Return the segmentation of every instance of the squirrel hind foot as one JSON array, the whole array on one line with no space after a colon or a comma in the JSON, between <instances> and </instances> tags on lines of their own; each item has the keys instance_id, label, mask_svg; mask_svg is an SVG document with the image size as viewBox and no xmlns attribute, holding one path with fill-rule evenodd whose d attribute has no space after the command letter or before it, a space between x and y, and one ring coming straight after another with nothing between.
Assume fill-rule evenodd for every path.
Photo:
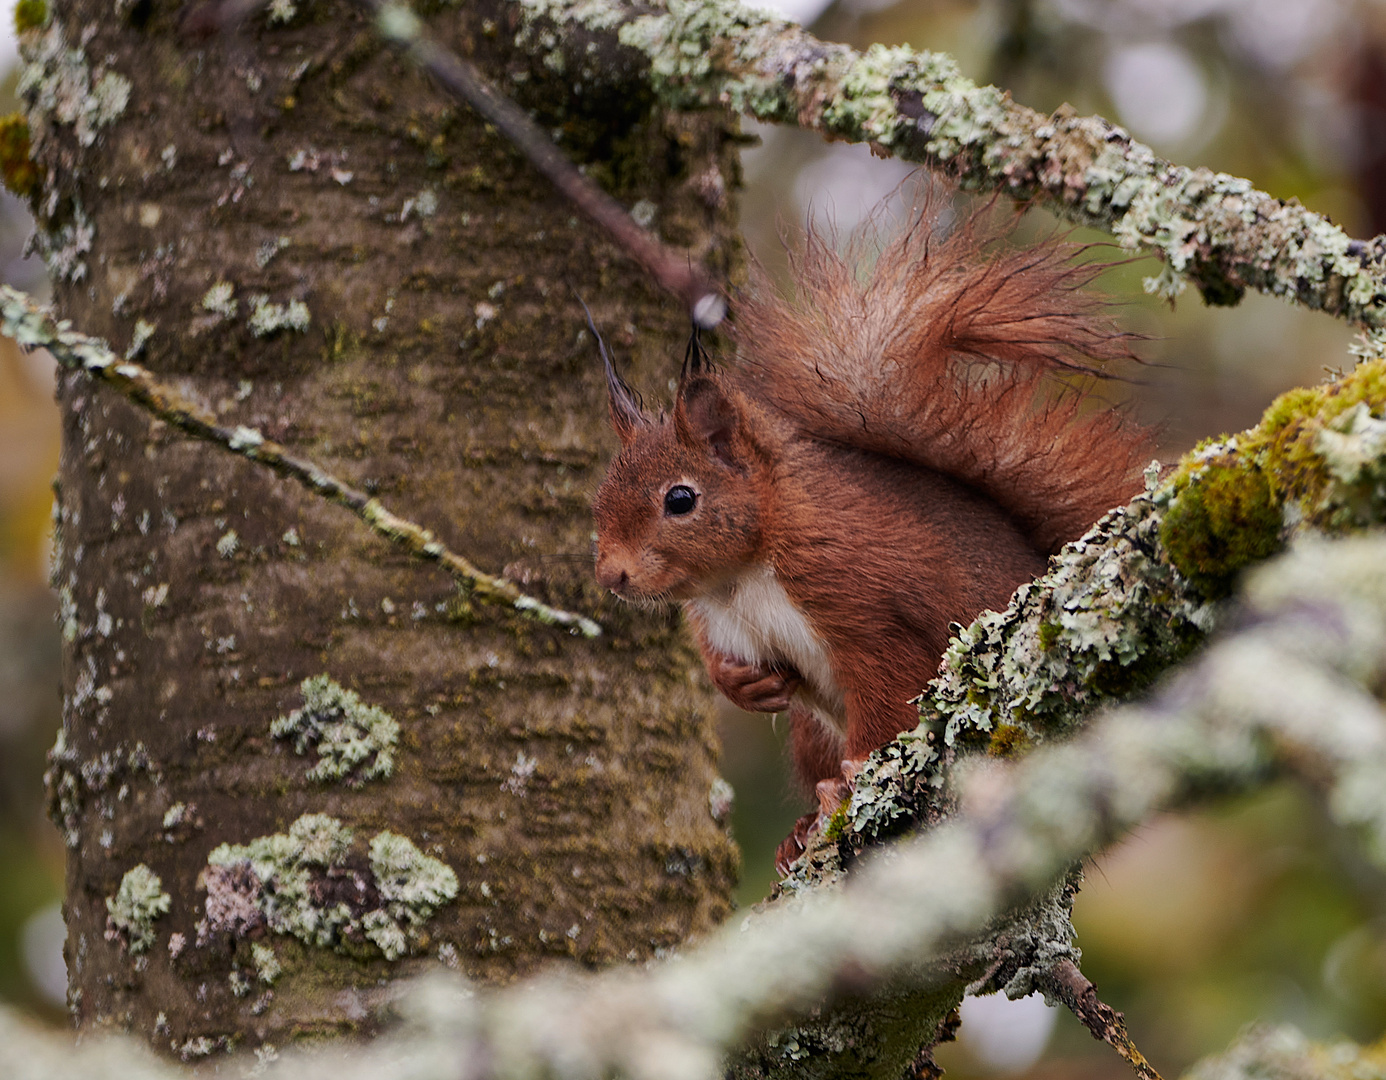
<instances>
[{"instance_id":1,"label":"squirrel hind foot","mask_svg":"<svg viewBox=\"0 0 1386 1080\"><path fill-rule=\"evenodd\" d=\"M854 786L855 777L860 770L861 762L848 759L842 762L842 773L838 776L818 781L815 786L815 796L819 807L798 817L793 829L777 848L775 859L776 871L783 877L788 876L793 866L806 851L813 836L822 832L833 815L850 799Z\"/></svg>"},{"instance_id":2,"label":"squirrel hind foot","mask_svg":"<svg viewBox=\"0 0 1386 1080\"><path fill-rule=\"evenodd\" d=\"M799 817L789 835L778 845L775 856L775 864L776 870L782 878L788 876L793 866L803 855L807 849L809 841L819 828L819 812L814 810Z\"/></svg>"}]
</instances>

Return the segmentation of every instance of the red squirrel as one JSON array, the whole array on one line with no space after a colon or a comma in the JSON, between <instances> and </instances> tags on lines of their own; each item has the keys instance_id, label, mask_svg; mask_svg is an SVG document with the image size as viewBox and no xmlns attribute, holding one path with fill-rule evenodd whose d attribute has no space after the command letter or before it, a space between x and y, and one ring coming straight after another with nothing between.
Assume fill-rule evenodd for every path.
<instances>
[{"instance_id":1,"label":"red squirrel","mask_svg":"<svg viewBox=\"0 0 1386 1080\"><path fill-rule=\"evenodd\" d=\"M776 856L782 874L802 851L809 833L846 795L860 761L919 720L911 700L935 675L953 623L967 624L985 609L1003 608L1016 588L1045 571L1048 557L1138 490L1149 436L1112 409L1096 409L1071 385L1056 395L1050 375L1129 355L1126 339L1101 316L1101 302L1082 289L1094 272L1075 261L1073 247L1053 241L1026 249L1008 248L983 213L941 238L925 211L867 267L811 231L792 265L793 295L779 294L759 272L735 305L736 365L718 370L692 345L670 414L649 415L605 352L611 419L621 447L594 499L599 584L627 600L682 602L715 686L736 705L748 711L789 712L792 756L799 778L818 795L819 810L803 816Z\"/></svg>"}]
</instances>

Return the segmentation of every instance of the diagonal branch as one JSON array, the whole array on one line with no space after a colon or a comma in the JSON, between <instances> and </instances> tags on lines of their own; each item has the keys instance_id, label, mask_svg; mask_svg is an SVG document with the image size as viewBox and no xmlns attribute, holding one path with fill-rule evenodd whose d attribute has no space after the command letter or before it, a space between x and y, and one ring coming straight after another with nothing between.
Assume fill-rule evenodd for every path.
<instances>
[{"instance_id":1,"label":"diagonal branch","mask_svg":"<svg viewBox=\"0 0 1386 1080\"><path fill-rule=\"evenodd\" d=\"M638 62L664 105L681 108L728 108L763 121L793 124L833 139L869 143L880 151L949 174L965 186L1045 205L1070 220L1114 233L1126 248L1159 253L1166 266L1147 286L1173 296L1191 279L1210 303L1235 304L1246 288L1258 289L1373 329L1386 329L1386 237L1357 242L1323 216L1258 190L1246 179L1170 163L1101 117L1081 117L1066 106L1049 117L1012 101L1005 91L969 81L946 54L875 45L865 52L818 40L798 26L727 0L670 0L664 10L612 0L513 0L510 8L522 26L518 44L546 52L556 48L571 77L599 84L621 77L602 59L620 44ZM561 45L545 45L557 24Z\"/></svg>"},{"instance_id":2,"label":"diagonal branch","mask_svg":"<svg viewBox=\"0 0 1386 1080\"><path fill-rule=\"evenodd\" d=\"M373 530L415 556L438 564L479 600L510 607L541 622L568 628L589 638L601 635L599 624L584 616L552 607L522 592L509 579L488 574L443 544L431 531L395 514L378 501L248 427L225 428L203 407L188 401L141 366L120 359L104 342L75 331L65 322L57 323L25 294L8 286L0 286L0 331L25 347L46 347L63 367L86 372L165 422L195 438L210 442L288 477L327 500L350 509Z\"/></svg>"},{"instance_id":3,"label":"diagonal branch","mask_svg":"<svg viewBox=\"0 0 1386 1080\"><path fill-rule=\"evenodd\" d=\"M1063 959L1039 977L1041 988L1063 1002L1097 1039L1112 1047L1128 1063L1141 1080L1162 1080L1159 1074L1135 1045L1126 1026L1123 1014L1101 1001L1097 994L1095 985L1085 977L1077 965L1070 959Z\"/></svg>"},{"instance_id":4,"label":"diagonal branch","mask_svg":"<svg viewBox=\"0 0 1386 1080\"><path fill-rule=\"evenodd\" d=\"M540 127L521 108L503 94L475 67L424 34L422 22L407 7L384 0L357 0L376 15L377 24L387 40L408 54L453 96L465 102L506 136L574 205L611 236L614 243L650 273L660 286L682 300L696 326L712 330L726 314L726 304L706 270L682 252L666 247L655 236L639 226L620 203L577 169L558 149Z\"/></svg>"}]
</instances>

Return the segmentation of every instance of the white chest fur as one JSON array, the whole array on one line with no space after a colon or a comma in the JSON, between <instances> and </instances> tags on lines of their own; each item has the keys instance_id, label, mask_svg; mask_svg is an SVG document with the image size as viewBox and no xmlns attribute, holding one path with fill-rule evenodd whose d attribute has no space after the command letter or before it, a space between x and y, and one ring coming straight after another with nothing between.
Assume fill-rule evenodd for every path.
<instances>
[{"instance_id":1,"label":"white chest fur","mask_svg":"<svg viewBox=\"0 0 1386 1080\"><path fill-rule=\"evenodd\" d=\"M840 732L845 729L845 713L842 694L833 676L825 646L800 609L794 604L768 565L749 570L714 593L684 603L702 619L709 642L716 650L759 664L789 663L803 675L806 685L795 695L824 721Z\"/></svg>"}]
</instances>

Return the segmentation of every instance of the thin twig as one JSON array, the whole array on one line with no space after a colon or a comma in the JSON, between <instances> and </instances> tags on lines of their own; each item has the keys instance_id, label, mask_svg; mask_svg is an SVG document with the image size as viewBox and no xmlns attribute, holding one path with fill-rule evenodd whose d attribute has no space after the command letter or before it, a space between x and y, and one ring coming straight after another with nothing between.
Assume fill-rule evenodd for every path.
<instances>
[{"instance_id":1,"label":"thin twig","mask_svg":"<svg viewBox=\"0 0 1386 1080\"><path fill-rule=\"evenodd\" d=\"M1095 985L1086 977L1072 960L1066 958L1044 971L1040 977L1044 989L1060 998L1096 1039L1105 1043L1130 1064L1135 1073L1144 1080L1162 1080L1160 1075L1135 1045L1126 1026L1123 1014L1106 1004L1098 997Z\"/></svg>"},{"instance_id":2,"label":"thin twig","mask_svg":"<svg viewBox=\"0 0 1386 1080\"><path fill-rule=\"evenodd\" d=\"M374 14L381 33L391 44L406 52L448 92L466 103L500 131L560 192L610 236L616 245L648 271L662 288L682 299L694 324L708 330L719 324L726 312L726 304L709 273L686 253L669 248L635 222L623 205L584 175L555 146L539 125L479 72L476 67L423 34L423 23L405 6L385 0L357 0Z\"/></svg>"},{"instance_id":3,"label":"thin twig","mask_svg":"<svg viewBox=\"0 0 1386 1080\"><path fill-rule=\"evenodd\" d=\"M118 357L103 341L74 331L66 321L57 322L24 293L7 286L0 286L0 331L25 347L46 347L62 367L87 372L161 420L194 437L215 444L292 479L331 502L348 508L372 529L415 556L439 564L473 596L485 602L506 605L541 622L566 627L590 638L602 633L598 624L589 618L548 605L522 592L508 579L486 573L442 543L431 531L391 512L375 498L328 473L313 462L292 455L285 447L264 437L258 430L244 426L230 428L220 425L213 414L162 383L147 369Z\"/></svg>"}]
</instances>

